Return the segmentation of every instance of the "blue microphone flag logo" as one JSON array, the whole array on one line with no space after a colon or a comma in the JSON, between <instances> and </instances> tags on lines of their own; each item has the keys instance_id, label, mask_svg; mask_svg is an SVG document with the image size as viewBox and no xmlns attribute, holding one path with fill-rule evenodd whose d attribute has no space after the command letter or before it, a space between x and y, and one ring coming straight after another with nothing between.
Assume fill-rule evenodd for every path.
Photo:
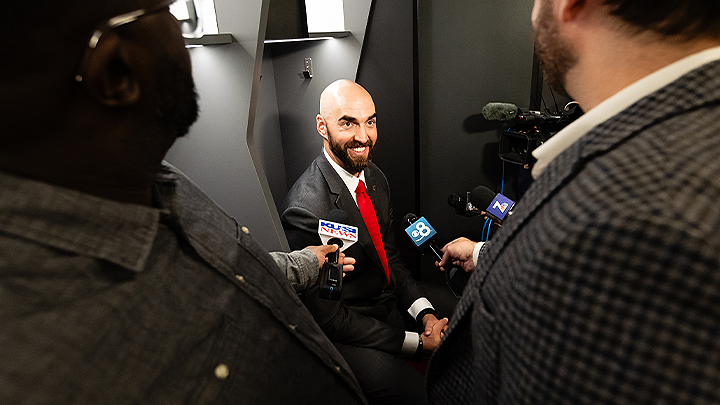
<instances>
[{"instance_id":1,"label":"blue microphone flag logo","mask_svg":"<svg viewBox=\"0 0 720 405\"><path fill-rule=\"evenodd\" d=\"M497 194L486 211L489 215L496 218L501 221L502 221L510 210L514 205L514 201L513 201L501 194Z\"/></svg>"},{"instance_id":2,"label":"blue microphone flag logo","mask_svg":"<svg viewBox=\"0 0 720 405\"><path fill-rule=\"evenodd\" d=\"M415 245L419 247L432 238L436 233L436 232L423 216L406 228L405 231L415 244Z\"/></svg>"}]
</instances>

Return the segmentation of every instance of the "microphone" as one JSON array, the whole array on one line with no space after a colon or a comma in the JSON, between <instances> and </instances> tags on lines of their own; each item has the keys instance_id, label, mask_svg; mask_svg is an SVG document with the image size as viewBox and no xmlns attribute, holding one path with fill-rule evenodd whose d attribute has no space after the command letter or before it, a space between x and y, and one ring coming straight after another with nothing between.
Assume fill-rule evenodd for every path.
<instances>
[{"instance_id":1,"label":"microphone","mask_svg":"<svg viewBox=\"0 0 720 405\"><path fill-rule=\"evenodd\" d=\"M318 233L321 239L324 244L334 244L338 246L337 250L326 255L328 261L324 263L320 271L319 280L320 289L319 294L320 298L338 301L340 298L342 290L343 272L343 265L339 263L339 253L358 241L358 228L340 223L334 221L347 221L347 216L345 212L341 210L336 209L327 214L327 218L334 220L326 220L320 219L318 226Z\"/></svg>"},{"instance_id":2,"label":"microphone","mask_svg":"<svg viewBox=\"0 0 720 405\"><path fill-rule=\"evenodd\" d=\"M436 232L424 217L418 218L414 213L408 213L403 219L402 223L406 227L405 231L418 250L422 253L424 252L426 248L429 248L438 261L442 259L443 253L440 248L438 248L434 241L433 237L436 233Z\"/></svg>"},{"instance_id":3,"label":"microphone","mask_svg":"<svg viewBox=\"0 0 720 405\"><path fill-rule=\"evenodd\" d=\"M511 215L515 205L515 202L500 193L496 193L484 186L477 186L472 191L470 195L471 201L479 207L487 207L483 209L490 218L500 223L509 215Z\"/></svg>"},{"instance_id":4,"label":"microphone","mask_svg":"<svg viewBox=\"0 0 720 405\"><path fill-rule=\"evenodd\" d=\"M511 103L493 102L485 105L482 110L483 117L489 121L512 121L513 126L518 126L522 128L529 128L537 126L542 126L547 123L552 124L558 123L563 117L559 115L552 115L537 111L522 109Z\"/></svg>"},{"instance_id":5,"label":"microphone","mask_svg":"<svg viewBox=\"0 0 720 405\"><path fill-rule=\"evenodd\" d=\"M417 249L422 253L427 248L430 250L438 262L442 260L443 254L442 250L436 245L433 238L436 234L436 232L424 217L418 218L414 213L407 213L401 222L406 227L405 231ZM469 275L461 268L454 266L445 272L446 278L446 282L451 290L459 299L463 290L469 279Z\"/></svg>"},{"instance_id":6,"label":"microphone","mask_svg":"<svg viewBox=\"0 0 720 405\"><path fill-rule=\"evenodd\" d=\"M482 114L485 119L491 121L509 121L514 119L517 115L519 110L517 106L511 103L492 102L485 105L482 110Z\"/></svg>"},{"instance_id":7,"label":"microphone","mask_svg":"<svg viewBox=\"0 0 720 405\"><path fill-rule=\"evenodd\" d=\"M472 203L471 192L467 191L464 195L460 195L455 193L450 194L447 200L448 204L455 209L456 214L457 214L469 217L473 216L480 215L481 211Z\"/></svg>"}]
</instances>

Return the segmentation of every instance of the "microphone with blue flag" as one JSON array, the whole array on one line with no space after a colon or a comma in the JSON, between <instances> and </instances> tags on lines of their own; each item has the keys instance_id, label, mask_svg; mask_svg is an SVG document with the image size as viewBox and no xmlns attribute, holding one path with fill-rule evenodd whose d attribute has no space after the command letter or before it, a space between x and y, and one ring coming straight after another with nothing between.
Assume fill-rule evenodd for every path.
<instances>
[{"instance_id":1,"label":"microphone with blue flag","mask_svg":"<svg viewBox=\"0 0 720 405\"><path fill-rule=\"evenodd\" d=\"M417 249L422 253L429 249L437 261L441 261L443 256L443 251L435 244L434 237L437 233L435 230L424 217L418 218L414 213L408 213L403 219L403 223L406 233ZM445 272L446 278L446 282L453 293L459 298L470 276L460 267L453 266Z\"/></svg>"}]
</instances>

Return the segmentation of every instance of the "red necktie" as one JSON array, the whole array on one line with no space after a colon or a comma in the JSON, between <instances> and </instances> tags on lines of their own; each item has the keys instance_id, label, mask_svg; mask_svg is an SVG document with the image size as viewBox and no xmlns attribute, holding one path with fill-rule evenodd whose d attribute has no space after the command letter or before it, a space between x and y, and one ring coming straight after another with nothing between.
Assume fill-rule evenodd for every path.
<instances>
[{"instance_id":1,"label":"red necktie","mask_svg":"<svg viewBox=\"0 0 720 405\"><path fill-rule=\"evenodd\" d=\"M356 193L357 201L360 212L367 227L374 245L382 263L388 282L390 281L388 264L375 211L371 201L365 190L365 186L362 180L360 180L356 189Z\"/></svg>"}]
</instances>

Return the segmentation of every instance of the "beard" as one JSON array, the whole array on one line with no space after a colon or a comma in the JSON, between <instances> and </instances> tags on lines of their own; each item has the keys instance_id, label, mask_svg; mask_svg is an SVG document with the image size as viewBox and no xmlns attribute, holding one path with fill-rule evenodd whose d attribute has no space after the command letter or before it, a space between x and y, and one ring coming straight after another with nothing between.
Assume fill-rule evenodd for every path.
<instances>
[{"instance_id":1,"label":"beard","mask_svg":"<svg viewBox=\"0 0 720 405\"><path fill-rule=\"evenodd\" d=\"M544 76L550 87L568 97L566 90L566 79L568 71L574 67L577 62L577 57L571 46L560 36L557 24L552 13L552 1L546 0L541 4L535 34L535 46L536 52L540 61Z\"/></svg>"},{"instance_id":2,"label":"beard","mask_svg":"<svg viewBox=\"0 0 720 405\"><path fill-rule=\"evenodd\" d=\"M156 76L158 80L158 89L160 96L156 114L160 123L174 131L177 137L182 137L188 133L189 129L198 117L198 98L191 70L181 63L172 60L168 56L159 60L156 69Z\"/></svg>"},{"instance_id":3,"label":"beard","mask_svg":"<svg viewBox=\"0 0 720 405\"><path fill-rule=\"evenodd\" d=\"M342 144L336 141L329 129L327 129L330 151L340 160L344 169L352 174L360 173L364 170L372 159L374 144L369 138L366 143L361 143L354 139ZM347 149L352 148L362 147L364 146L369 148L367 157L364 156L352 157L348 154Z\"/></svg>"}]
</instances>

